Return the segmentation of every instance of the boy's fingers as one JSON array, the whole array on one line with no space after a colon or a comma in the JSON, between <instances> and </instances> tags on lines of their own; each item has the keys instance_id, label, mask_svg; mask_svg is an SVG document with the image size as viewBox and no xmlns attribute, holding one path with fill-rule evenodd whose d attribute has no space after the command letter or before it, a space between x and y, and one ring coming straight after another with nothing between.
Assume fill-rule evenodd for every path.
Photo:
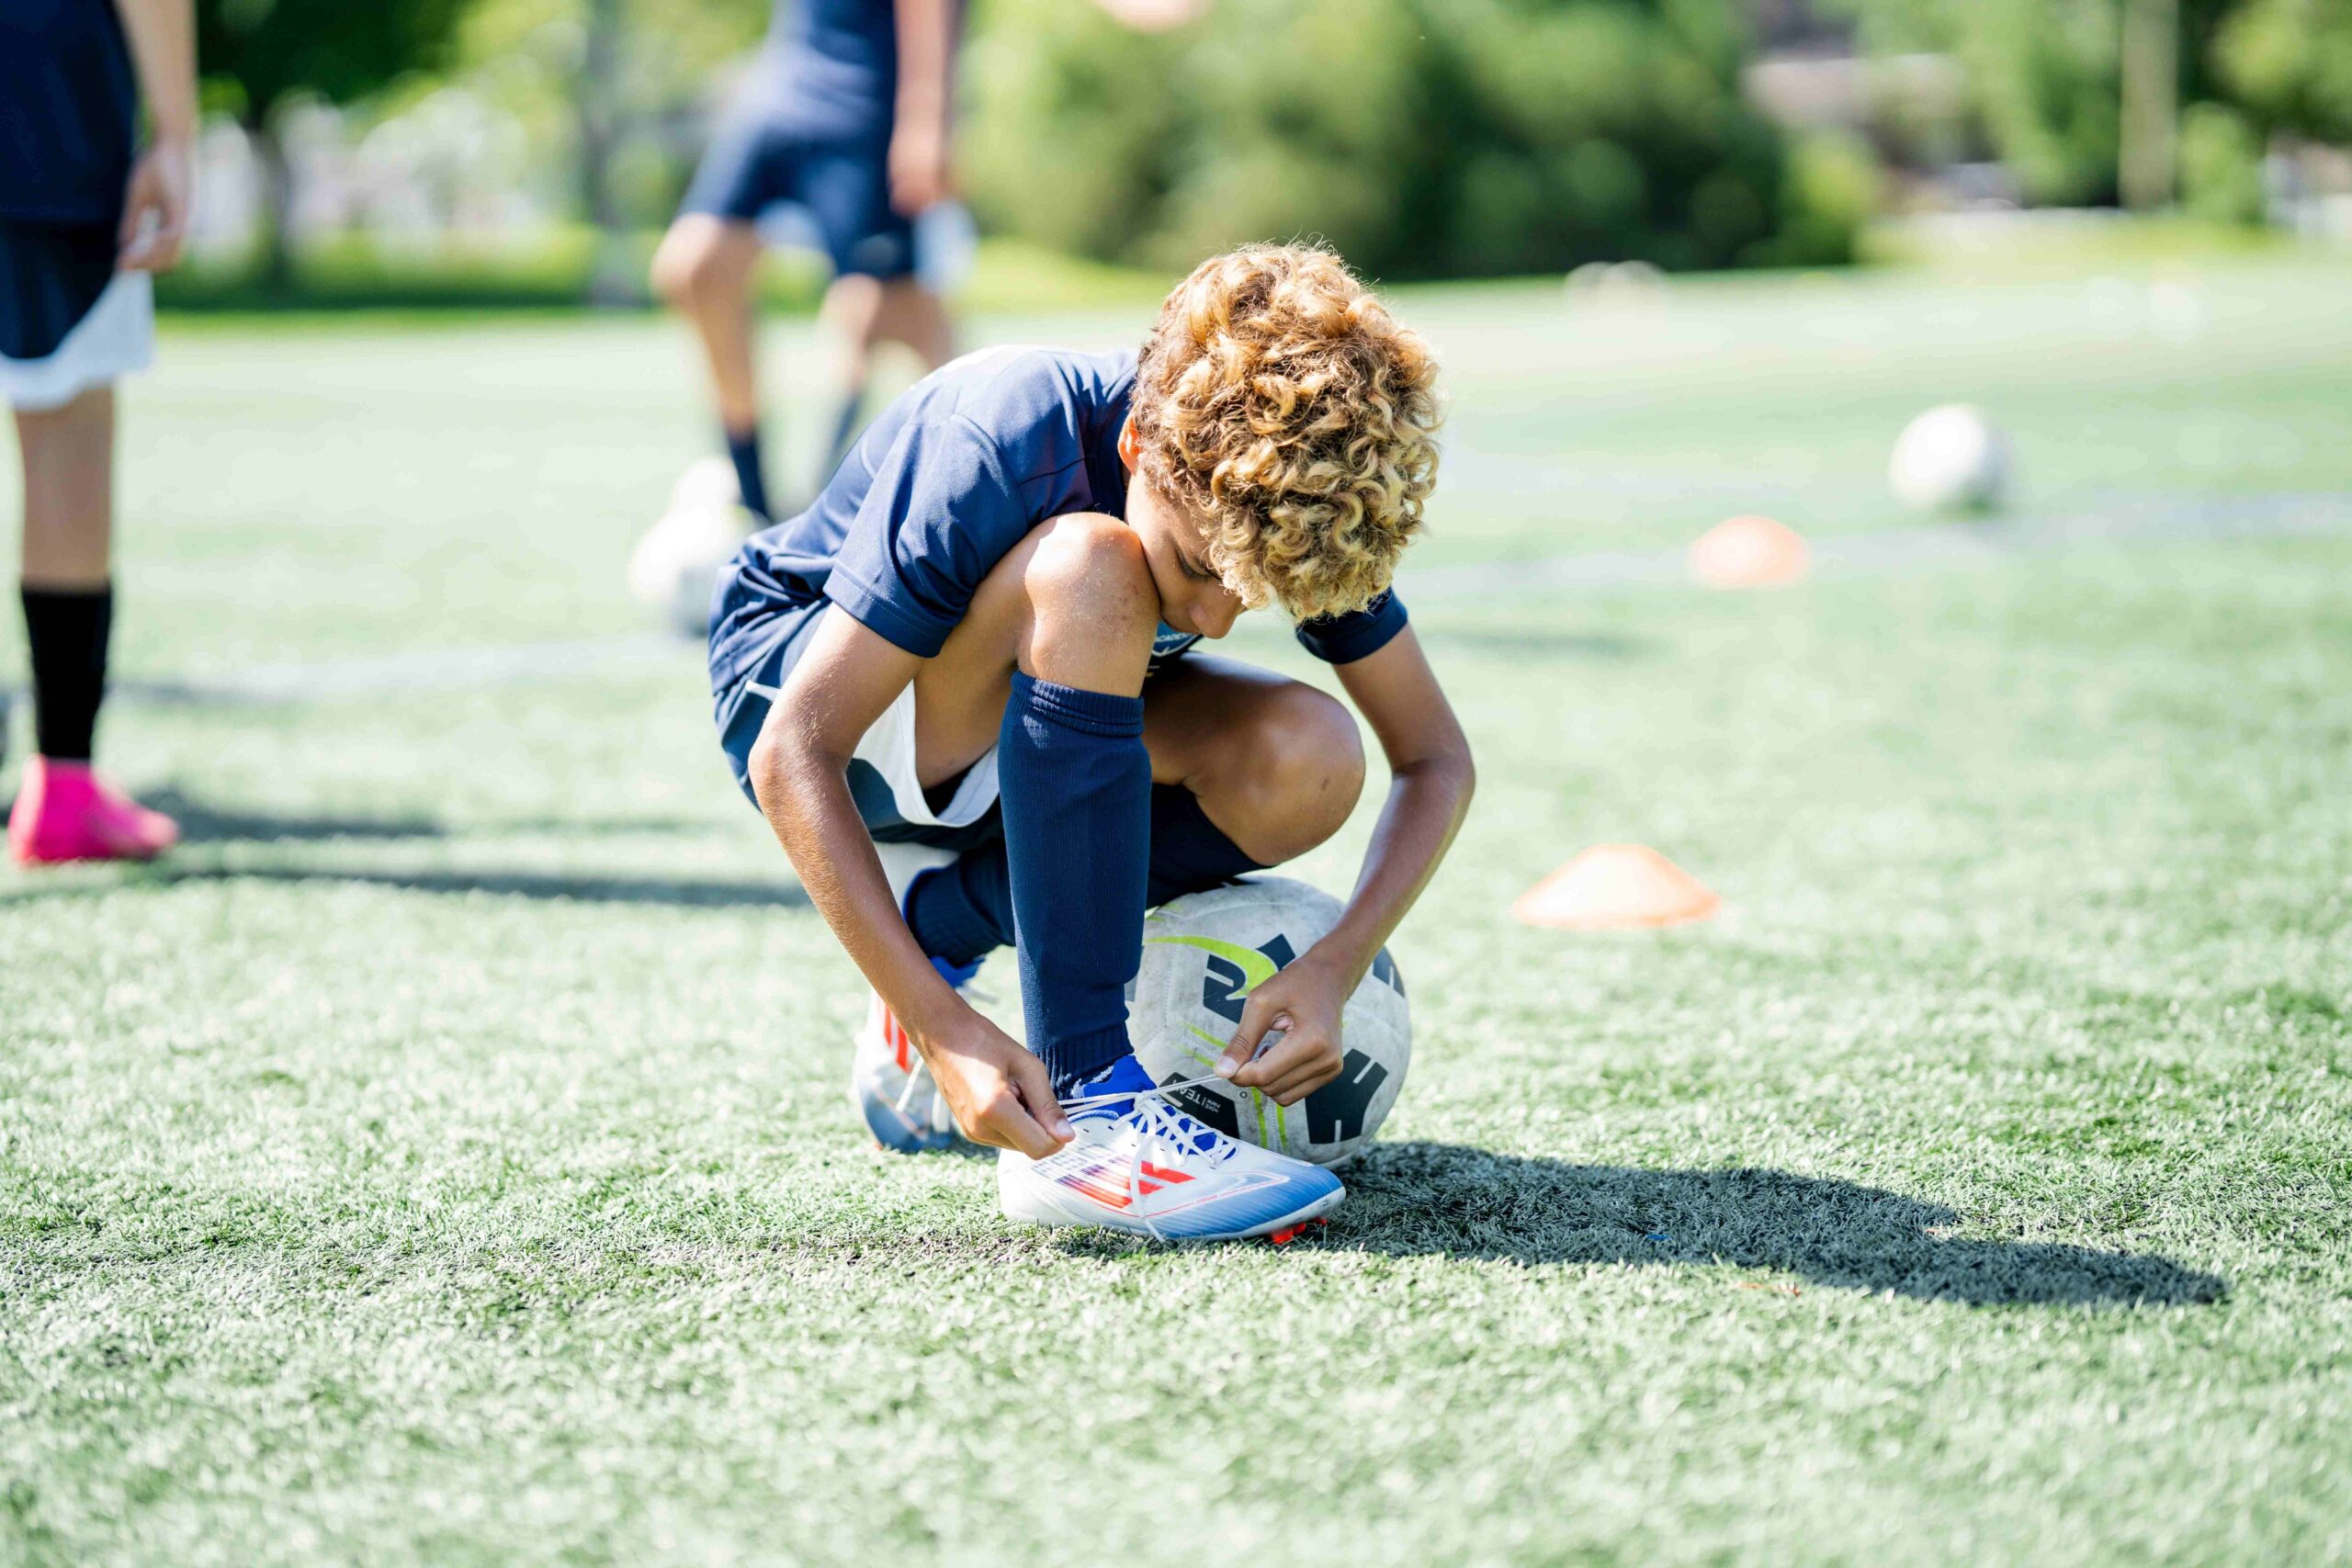
<instances>
[{"instance_id":1,"label":"boy's fingers","mask_svg":"<svg viewBox=\"0 0 2352 1568\"><path fill-rule=\"evenodd\" d=\"M1251 1064L1249 1072L1236 1077L1236 1083L1276 1098L1309 1091L1336 1074L1340 1065L1340 1054L1329 1040L1295 1030Z\"/></svg>"},{"instance_id":2,"label":"boy's fingers","mask_svg":"<svg viewBox=\"0 0 2352 1568\"><path fill-rule=\"evenodd\" d=\"M1284 1074L1273 1083L1261 1091L1286 1106L1310 1094L1339 1077L1341 1064L1324 1059L1312 1062Z\"/></svg>"},{"instance_id":3,"label":"boy's fingers","mask_svg":"<svg viewBox=\"0 0 2352 1568\"><path fill-rule=\"evenodd\" d=\"M1075 1134L1053 1090L1051 1077L1039 1059L1025 1053L1017 1061L1013 1070L1015 1089L1033 1119L1051 1143L1044 1152L1048 1154L1067 1144Z\"/></svg>"},{"instance_id":4,"label":"boy's fingers","mask_svg":"<svg viewBox=\"0 0 2352 1568\"><path fill-rule=\"evenodd\" d=\"M1272 1003L1263 1003L1257 995L1245 1001L1241 1021L1231 1041L1212 1068L1218 1077L1246 1082L1238 1077L1253 1060L1261 1041L1279 1014Z\"/></svg>"},{"instance_id":5,"label":"boy's fingers","mask_svg":"<svg viewBox=\"0 0 2352 1568\"><path fill-rule=\"evenodd\" d=\"M1061 1147L1061 1141L1053 1138L1023 1105L1019 1096L1008 1089L980 1114L979 1141L1015 1150L1033 1158L1044 1158Z\"/></svg>"},{"instance_id":6,"label":"boy's fingers","mask_svg":"<svg viewBox=\"0 0 2352 1568\"><path fill-rule=\"evenodd\" d=\"M1284 1015L1274 1021L1288 1032L1274 1033L1271 1043L1232 1077L1235 1085L1263 1089L1295 1072L1302 1061L1309 1059L1318 1047L1314 1039L1299 1032L1293 1020Z\"/></svg>"}]
</instances>

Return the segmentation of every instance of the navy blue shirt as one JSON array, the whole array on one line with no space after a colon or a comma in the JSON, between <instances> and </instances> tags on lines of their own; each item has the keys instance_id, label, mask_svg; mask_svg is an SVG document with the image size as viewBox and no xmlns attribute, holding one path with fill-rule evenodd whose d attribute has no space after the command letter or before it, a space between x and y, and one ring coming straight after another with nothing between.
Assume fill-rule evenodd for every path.
<instances>
[{"instance_id":1,"label":"navy blue shirt","mask_svg":"<svg viewBox=\"0 0 2352 1568\"><path fill-rule=\"evenodd\" d=\"M830 601L892 644L922 658L935 657L995 564L1040 523L1085 511L1124 517L1127 475L1116 450L1136 373L1132 353L1089 355L1053 349L1006 347L969 355L933 373L895 401L865 433L806 513L753 536L735 558L719 604L715 674L730 679L775 645L774 619ZM1299 624L1296 636L1307 650L1334 664L1362 659L1385 645L1407 622L1402 602L1385 593L1365 611ZM1162 627L1154 656L1179 654L1198 637Z\"/></svg>"},{"instance_id":2,"label":"navy blue shirt","mask_svg":"<svg viewBox=\"0 0 2352 1568\"><path fill-rule=\"evenodd\" d=\"M114 224L119 218L132 155L137 92L127 48L112 0L0 0L0 218L62 224Z\"/></svg>"},{"instance_id":3,"label":"navy blue shirt","mask_svg":"<svg viewBox=\"0 0 2352 1568\"><path fill-rule=\"evenodd\" d=\"M895 113L898 59L894 0L779 0L763 53L749 89L764 101L772 115L808 135L844 141L888 140Z\"/></svg>"}]
</instances>

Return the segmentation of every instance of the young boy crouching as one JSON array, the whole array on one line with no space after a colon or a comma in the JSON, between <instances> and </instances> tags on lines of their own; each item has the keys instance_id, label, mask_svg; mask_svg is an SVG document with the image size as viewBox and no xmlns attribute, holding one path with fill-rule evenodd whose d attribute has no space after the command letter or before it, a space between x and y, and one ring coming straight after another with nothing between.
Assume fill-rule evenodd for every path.
<instances>
[{"instance_id":1,"label":"young boy crouching","mask_svg":"<svg viewBox=\"0 0 2352 1568\"><path fill-rule=\"evenodd\" d=\"M1395 779L1339 927L1254 992L1216 1073L1291 1105L1340 1073L1341 1007L1440 862L1468 806L1474 775L1465 739L1389 584L1435 479L1439 412L1429 350L1327 251L1256 245L1206 261L1168 298L1138 355L1000 347L954 361L905 393L867 431L807 512L752 537L721 581L710 642L717 721L738 782L766 815L815 903L876 993L853 1065L853 1092L878 1139L910 1152L967 1137L1000 1147L1000 1196L1011 1218L1186 1237L1259 1235L1328 1212L1345 1193L1329 1171L1224 1137L1168 1104L1130 1050L1122 987L1137 971L1146 908L1299 855L1336 832L1359 799L1365 763L1354 717L1316 688L1195 649L1251 608L1277 603L1373 727ZM989 951L1015 947L1028 1045L1006 1035L958 994ZM954 858L894 880L908 844Z\"/></svg>"}]
</instances>

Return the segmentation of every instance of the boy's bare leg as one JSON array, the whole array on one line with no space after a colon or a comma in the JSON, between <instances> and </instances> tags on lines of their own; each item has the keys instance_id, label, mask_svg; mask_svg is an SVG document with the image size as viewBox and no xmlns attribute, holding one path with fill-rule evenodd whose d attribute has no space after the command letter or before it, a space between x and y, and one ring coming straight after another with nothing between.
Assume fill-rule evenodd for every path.
<instances>
[{"instance_id":1,"label":"boy's bare leg","mask_svg":"<svg viewBox=\"0 0 2352 1568\"><path fill-rule=\"evenodd\" d=\"M684 314L695 328L707 356L721 423L729 434L741 434L756 430L760 420L755 369L755 321L751 287L761 250L754 227L698 212L680 216L666 233L651 265L651 282L658 294Z\"/></svg>"},{"instance_id":2,"label":"boy's bare leg","mask_svg":"<svg viewBox=\"0 0 2352 1568\"><path fill-rule=\"evenodd\" d=\"M93 591L104 588L109 578L115 400L111 387L90 390L60 409L16 412L23 472L22 577L27 586L46 590Z\"/></svg>"},{"instance_id":3,"label":"boy's bare leg","mask_svg":"<svg viewBox=\"0 0 2352 1568\"><path fill-rule=\"evenodd\" d=\"M1146 686L1145 739L1157 784L1181 784L1196 796L1210 822L1260 865L1279 865L1325 842L1343 826L1361 797L1367 767L1357 721L1340 701L1300 682L1231 660L1194 652L1174 661Z\"/></svg>"}]
</instances>

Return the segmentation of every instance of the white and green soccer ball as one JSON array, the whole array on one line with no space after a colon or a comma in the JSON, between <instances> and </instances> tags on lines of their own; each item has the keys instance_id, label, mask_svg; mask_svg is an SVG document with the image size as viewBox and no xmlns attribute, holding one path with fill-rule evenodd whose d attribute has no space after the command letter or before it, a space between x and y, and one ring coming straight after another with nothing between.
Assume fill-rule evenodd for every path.
<instances>
[{"instance_id":1,"label":"white and green soccer ball","mask_svg":"<svg viewBox=\"0 0 2352 1568\"><path fill-rule=\"evenodd\" d=\"M1260 876L1170 901L1147 918L1141 967L1128 994L1130 1032L1141 1064L1161 1084L1207 1076L1240 1022L1246 997L1335 928L1342 912L1339 901L1313 886L1283 877ZM1231 1136L1326 1166L1350 1158L1375 1135L1402 1089L1411 1057L1411 1030L1403 980L1385 948L1346 1004L1341 1027L1345 1064L1339 1077L1287 1108L1254 1090L1217 1082L1175 1090L1167 1098L1182 1111Z\"/></svg>"}]
</instances>

